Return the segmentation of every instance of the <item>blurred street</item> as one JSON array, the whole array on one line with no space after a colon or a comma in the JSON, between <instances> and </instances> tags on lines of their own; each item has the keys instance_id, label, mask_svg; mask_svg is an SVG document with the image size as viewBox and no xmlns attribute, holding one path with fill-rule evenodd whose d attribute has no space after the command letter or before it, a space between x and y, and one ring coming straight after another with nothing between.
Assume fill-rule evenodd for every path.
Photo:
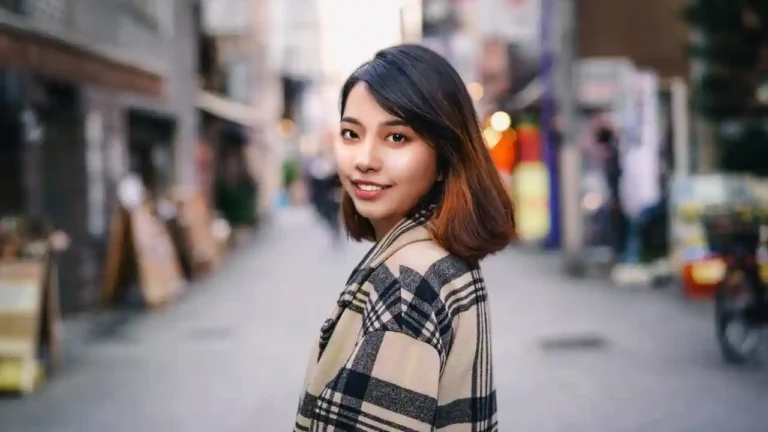
<instances>
[{"instance_id":1,"label":"blurred street","mask_svg":"<svg viewBox=\"0 0 768 432\"><path fill-rule=\"evenodd\" d=\"M140 315L105 333L87 334L87 323L75 321L68 325L66 371L26 400L0 400L0 432L115 432L278 431L291 429L308 347L354 262L365 252L365 245L352 244L335 251L307 209L288 210L228 261L215 276L192 287L192 293L172 309ZM502 431L645 432L764 432L768 423L768 373L758 370L739 370L723 365L716 350L709 308L685 303L663 292L623 291L595 281L575 281L559 275L556 256L509 251L486 261L484 270L492 298L496 373Z\"/></svg>"}]
</instances>

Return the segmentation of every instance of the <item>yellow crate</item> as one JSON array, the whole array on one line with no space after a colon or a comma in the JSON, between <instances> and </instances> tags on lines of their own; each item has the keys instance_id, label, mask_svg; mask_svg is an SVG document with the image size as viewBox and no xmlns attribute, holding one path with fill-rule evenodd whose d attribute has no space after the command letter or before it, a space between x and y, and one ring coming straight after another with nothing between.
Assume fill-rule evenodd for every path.
<instances>
[{"instance_id":1,"label":"yellow crate","mask_svg":"<svg viewBox=\"0 0 768 432\"><path fill-rule=\"evenodd\" d=\"M44 379L45 373L44 367L37 360L31 359L0 358L0 392L19 392L25 394L31 393L41 384Z\"/></svg>"}]
</instances>

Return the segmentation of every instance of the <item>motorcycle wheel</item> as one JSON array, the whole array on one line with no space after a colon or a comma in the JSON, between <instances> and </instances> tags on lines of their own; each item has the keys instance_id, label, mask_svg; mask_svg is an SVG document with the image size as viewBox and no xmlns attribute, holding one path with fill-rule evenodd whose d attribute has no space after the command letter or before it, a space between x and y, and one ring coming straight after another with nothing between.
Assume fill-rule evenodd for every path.
<instances>
[{"instance_id":1,"label":"motorcycle wheel","mask_svg":"<svg viewBox=\"0 0 768 432\"><path fill-rule=\"evenodd\" d=\"M748 322L745 318L744 310L751 305L754 300L746 281L741 281L735 287L727 276L717 289L715 300L715 319L717 340L719 349L724 360L731 364L741 365L755 361L759 351L760 341L760 328Z\"/></svg>"}]
</instances>

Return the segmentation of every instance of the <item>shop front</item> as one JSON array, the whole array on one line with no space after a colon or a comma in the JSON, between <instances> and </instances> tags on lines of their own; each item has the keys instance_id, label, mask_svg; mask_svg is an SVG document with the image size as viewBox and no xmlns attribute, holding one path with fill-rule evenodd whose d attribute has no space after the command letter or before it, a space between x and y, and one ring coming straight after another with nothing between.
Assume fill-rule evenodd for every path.
<instances>
[{"instance_id":1,"label":"shop front","mask_svg":"<svg viewBox=\"0 0 768 432\"><path fill-rule=\"evenodd\" d=\"M0 195L0 217L39 221L70 236L71 247L58 256L60 301L63 312L72 312L89 308L97 295L101 262L99 247L107 230L109 158L112 166L119 165L122 128L119 124L119 94L141 94L155 99L163 94L162 77L155 73L111 61L93 53L35 33L19 31L9 27L0 30L0 73L2 77L0 107L0 176L4 186ZM95 94L104 94L102 101Z\"/></svg>"}]
</instances>

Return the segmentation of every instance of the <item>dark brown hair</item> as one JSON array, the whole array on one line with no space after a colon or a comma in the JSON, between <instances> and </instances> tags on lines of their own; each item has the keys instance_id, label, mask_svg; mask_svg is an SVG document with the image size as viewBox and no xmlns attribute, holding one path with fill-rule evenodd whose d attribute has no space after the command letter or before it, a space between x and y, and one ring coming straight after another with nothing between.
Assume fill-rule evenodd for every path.
<instances>
[{"instance_id":1,"label":"dark brown hair","mask_svg":"<svg viewBox=\"0 0 768 432\"><path fill-rule=\"evenodd\" d=\"M439 174L442 179L432 192L438 191L434 202L437 206L427 226L434 239L449 252L468 261L477 261L506 247L514 237L513 205L485 146L472 100L459 74L443 57L423 46L409 44L392 47L378 52L373 59L359 67L347 80L341 90L340 107L343 115L349 93L357 83L364 82L369 92L385 111L403 120L418 134L435 149ZM376 240L371 222L358 214L349 195L344 193L342 199L342 217L350 237L356 240Z\"/></svg>"}]
</instances>

